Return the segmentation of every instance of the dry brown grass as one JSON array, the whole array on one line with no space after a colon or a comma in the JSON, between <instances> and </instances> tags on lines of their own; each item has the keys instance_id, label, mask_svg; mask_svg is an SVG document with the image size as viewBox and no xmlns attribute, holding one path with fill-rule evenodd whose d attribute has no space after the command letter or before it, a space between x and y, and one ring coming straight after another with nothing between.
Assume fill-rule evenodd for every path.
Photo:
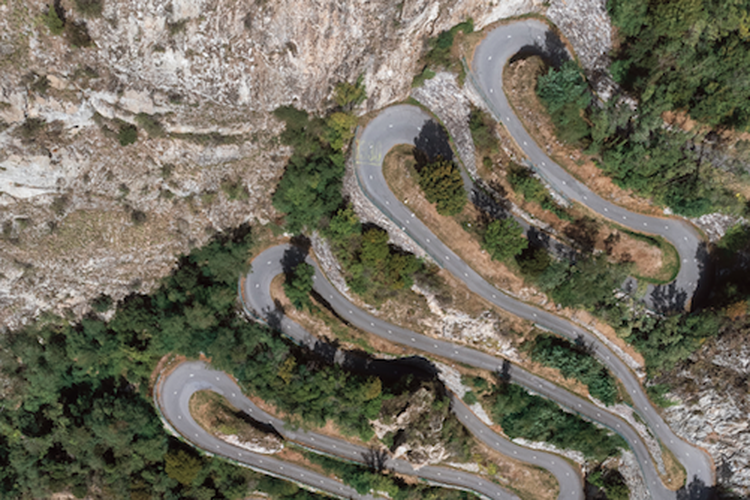
<instances>
[{"instance_id":1,"label":"dry brown grass","mask_svg":"<svg viewBox=\"0 0 750 500\"><path fill-rule=\"evenodd\" d=\"M450 246L466 262L475 270L479 270L488 281L498 287L519 295L535 294L532 290L527 288L522 280L501 263L495 261L483 250L478 235L467 232L456 219L466 220L468 224L474 224L480 214L471 203L467 203L462 212L454 218L438 214L435 206L426 200L417 182L412 151L410 146L398 146L390 151L386 156L383 163L383 173L389 187L396 197L405 203L430 229L439 239Z\"/></svg>"},{"instance_id":2,"label":"dry brown grass","mask_svg":"<svg viewBox=\"0 0 750 500\"><path fill-rule=\"evenodd\" d=\"M681 465L672 452L660 443L662 457L666 471L665 475L660 474L662 481L667 488L673 491L679 490L684 485L687 478L685 468Z\"/></svg>"}]
</instances>

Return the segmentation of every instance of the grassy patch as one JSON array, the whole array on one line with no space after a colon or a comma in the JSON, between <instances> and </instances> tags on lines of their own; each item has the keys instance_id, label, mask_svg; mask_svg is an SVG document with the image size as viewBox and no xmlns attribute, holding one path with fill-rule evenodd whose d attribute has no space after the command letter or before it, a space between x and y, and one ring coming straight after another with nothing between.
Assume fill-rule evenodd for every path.
<instances>
[{"instance_id":1,"label":"grassy patch","mask_svg":"<svg viewBox=\"0 0 750 500\"><path fill-rule=\"evenodd\" d=\"M228 179L221 182L221 188L229 200L238 201L247 201L249 198L249 194L244 184L241 180L230 180Z\"/></svg>"},{"instance_id":2,"label":"grassy patch","mask_svg":"<svg viewBox=\"0 0 750 500\"><path fill-rule=\"evenodd\" d=\"M164 137L166 133L157 115L151 115L144 113L138 113L135 118L136 123L152 138L157 138Z\"/></svg>"},{"instance_id":3,"label":"grassy patch","mask_svg":"<svg viewBox=\"0 0 750 500\"><path fill-rule=\"evenodd\" d=\"M437 74L433 70L425 66L421 73L420 73L413 78L412 85L412 89L420 86L427 80L432 78Z\"/></svg>"},{"instance_id":4,"label":"grassy patch","mask_svg":"<svg viewBox=\"0 0 750 500\"><path fill-rule=\"evenodd\" d=\"M666 384L654 384L646 387L647 394L653 403L657 405L662 408L667 408L679 404L664 396L670 391L670 387Z\"/></svg>"},{"instance_id":5,"label":"grassy patch","mask_svg":"<svg viewBox=\"0 0 750 500\"><path fill-rule=\"evenodd\" d=\"M126 146L132 144L136 142L138 138L137 127L131 124L124 123L120 126L117 138L121 146Z\"/></svg>"}]
</instances>

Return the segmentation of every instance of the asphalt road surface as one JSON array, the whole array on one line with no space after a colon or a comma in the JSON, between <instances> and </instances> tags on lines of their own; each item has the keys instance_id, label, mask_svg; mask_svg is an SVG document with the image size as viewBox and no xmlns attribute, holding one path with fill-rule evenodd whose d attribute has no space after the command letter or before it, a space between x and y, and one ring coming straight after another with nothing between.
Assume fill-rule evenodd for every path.
<instances>
[{"instance_id":1,"label":"asphalt road surface","mask_svg":"<svg viewBox=\"0 0 750 500\"><path fill-rule=\"evenodd\" d=\"M662 236L674 245L680 256L680 270L673 283L659 286L650 286L647 301L651 307L661 310L685 307L690 301L698 285L705 255L698 232L688 223L681 219L653 217L631 212L600 197L549 158L527 132L507 101L502 82L503 70L507 61L521 51L549 55L556 45L545 24L537 20L526 20L502 26L490 32L476 50L472 64L473 82L491 109L496 119L503 124L538 172L555 190L566 198L581 204L618 224L638 232L654 234Z\"/></svg>"},{"instance_id":2,"label":"asphalt road surface","mask_svg":"<svg viewBox=\"0 0 750 500\"><path fill-rule=\"evenodd\" d=\"M504 294L486 281L428 229L390 190L382 174L382 161L386 153L393 147L400 144L413 144L424 140L423 130L430 127L431 117L415 106L398 105L384 110L365 127L358 137L356 148L355 172L361 187L370 200L442 266L465 283L469 289L495 305L516 315L534 322L540 326L574 340L580 338L593 347L593 352L624 385L634 403L634 407L656 437L673 453L686 469L690 481L710 486L714 484L712 465L708 455L678 438L665 423L652 406L636 377L622 361L592 333L560 317ZM638 458L653 497L659 499L675 498L675 494L664 487L652 465L640 449L646 446L636 437L628 441ZM674 241L682 256L690 246L690 231L683 222L670 220L661 222L672 229L682 227L688 240L682 245ZM601 410L584 412L579 408L567 405L558 394L544 394L559 403L580 412L590 418L604 423L597 415ZM680 274L683 278L687 275L697 276L697 267L687 262L681 268ZM535 31L522 24L515 36L534 36ZM635 221L642 217L617 208ZM646 223L659 219L643 217ZM608 203L602 200L603 208L608 207ZM627 438L621 428L615 428L620 432ZM497 62L501 69L503 59Z\"/></svg>"},{"instance_id":3,"label":"asphalt road surface","mask_svg":"<svg viewBox=\"0 0 750 500\"><path fill-rule=\"evenodd\" d=\"M502 370L503 361L488 355L450 343L433 339L390 324L372 316L354 306L330 284L313 260L307 257L306 261L315 267L315 291L344 319L355 326L397 343L408 345L413 348L493 371ZM279 313L270 295L271 281L285 270L284 261L288 267L306 258L288 245L281 245L267 249L253 260L252 269L245 281L244 300L247 307L252 313L312 351L321 352L321 341L298 324ZM578 470L564 460L557 456L519 446L498 435L482 422L460 401L454 398L451 407L457 417L475 437L500 453L549 470L557 479L561 489L559 499L583 499L582 481ZM525 372L512 370L514 380L518 376L541 394L555 390L554 385ZM338 351L330 357L343 364L345 353ZM585 404L594 407L591 403L581 400ZM627 425L619 422L615 425Z\"/></svg>"},{"instance_id":4,"label":"asphalt road surface","mask_svg":"<svg viewBox=\"0 0 750 500\"><path fill-rule=\"evenodd\" d=\"M263 411L242 394L241 390L233 380L223 372L217 371L201 361L183 362L159 382L156 400L162 413L172 427L191 444L212 454L227 458L260 472L306 484L318 490L349 499L374 499L373 495L360 495L353 488L303 467L267 455L249 451L219 439L208 433L194 420L189 411L189 401L192 394L200 390L211 390L223 396L233 405L260 423L272 426L278 434L286 439L307 448L345 459L364 463L370 449L341 440L312 432L287 429L283 420L275 418ZM505 500L518 500L517 496L491 482L473 474L446 467L426 466L416 470L405 460L388 460L386 465L389 469L406 475L417 476L432 483L474 491L490 499ZM495 434L481 425L474 428L479 432Z\"/></svg>"},{"instance_id":5,"label":"asphalt road surface","mask_svg":"<svg viewBox=\"0 0 750 500\"><path fill-rule=\"evenodd\" d=\"M311 258L305 260L316 268L314 289L342 319L357 327L389 340L431 354L494 372L508 369L507 361L473 349L421 335L374 317L350 303L325 277ZM620 434L627 442L639 462L653 499L676 499L677 495L662 484L646 446L636 431L623 420L587 400L524 370L515 364L508 370L512 381ZM245 281L244 300L248 309L273 326L312 350L319 351L318 340L292 321L279 314L267 291L273 278L285 270L284 261L288 270L294 263L302 261L298 251L290 251L291 245L280 245L266 250L253 260L253 266ZM522 448L493 435L490 440L499 443L501 453L541 466L550 471L561 484L561 498L582 498L581 478L571 479L575 473L559 458ZM684 450L685 456L677 456L684 465L691 464L695 469L687 469L691 479L695 476L704 484L709 484L703 478L712 478L710 461L703 453L673 436L668 446L675 454ZM465 406L453 404L454 409L459 417L479 439L483 439L487 430L476 432L477 426L466 422L476 421L478 425L483 425ZM657 427L652 430L655 434L669 438L671 431L649 406ZM638 394L627 388L634 397ZM505 443L514 447L508 449Z\"/></svg>"},{"instance_id":6,"label":"asphalt road surface","mask_svg":"<svg viewBox=\"0 0 750 500\"><path fill-rule=\"evenodd\" d=\"M439 240L390 191L382 174L382 159L394 145L414 144L431 118L417 107L403 105L385 109L369 124L357 139L355 172L365 193L382 211L401 227L441 265L466 283L471 290L497 306L571 339L581 337L594 348L595 355L621 380L634 402L634 407L653 432L686 468L690 482L713 485L712 463L706 454L676 437L651 406L637 379L622 361L588 331L552 314L503 294L488 283ZM520 49L544 41L547 27L538 21L523 21L498 28L488 35L476 52L473 66L480 89L488 100L497 118L501 120L534 164L560 193L633 230L662 235L674 244L681 256L682 265L673 288L652 293L652 300L673 303L691 298L699 277L699 241L694 230L684 221L649 217L629 212L598 197L551 161L532 140L511 110L502 91L502 69L506 60ZM229 378L202 365L185 363L161 381L158 403L165 417L183 437L204 450L227 457L264 472L305 483L327 492L345 497L360 498L352 489L303 468L262 455L252 453L214 438L200 428L188 414L189 395L202 388L215 390L262 422L269 422L286 438L335 455L356 459L367 451L342 441L310 433L288 431L251 404ZM348 322L383 337L440 356L494 371L502 368L503 361L478 351L425 337L379 320L356 308L337 292L316 268L316 290ZM622 420L591 403L515 366L510 373L513 381L619 433L625 438L639 461L652 497L656 499L676 499L679 495L666 489L659 479L647 449L635 431ZM454 400L452 407L460 420L480 439L502 453L547 468L557 477L561 487L560 498L582 498L581 480L574 468L559 457L519 447L496 435L483 424L460 402ZM292 337L314 347L318 341L297 325L277 314L268 294L269 283L280 271L287 247L273 247L255 259L252 273L247 276L244 298L248 306ZM420 477L477 491L491 498L515 498L512 494L472 474L436 467L425 467L416 472ZM415 473L408 464L395 461L388 466L405 473ZM705 492L683 493L678 498L701 498Z\"/></svg>"}]
</instances>

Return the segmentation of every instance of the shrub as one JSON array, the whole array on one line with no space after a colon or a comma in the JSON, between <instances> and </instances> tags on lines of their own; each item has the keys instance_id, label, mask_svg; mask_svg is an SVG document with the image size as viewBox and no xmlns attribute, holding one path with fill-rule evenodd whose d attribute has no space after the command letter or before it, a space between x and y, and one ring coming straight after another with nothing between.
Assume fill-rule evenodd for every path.
<instances>
[{"instance_id":1,"label":"shrub","mask_svg":"<svg viewBox=\"0 0 750 500\"><path fill-rule=\"evenodd\" d=\"M428 40L428 45L429 49L424 59L430 65L437 67L449 67L451 64L451 51L456 34L461 31L465 34L472 33L474 28L473 21L470 17L468 20L458 24L449 30L441 32L437 37Z\"/></svg>"},{"instance_id":2,"label":"shrub","mask_svg":"<svg viewBox=\"0 0 750 500\"><path fill-rule=\"evenodd\" d=\"M119 129L118 138L119 142L122 146L126 146L132 144L136 142L138 137L137 130L136 126L129 124L122 124Z\"/></svg>"},{"instance_id":3,"label":"shrub","mask_svg":"<svg viewBox=\"0 0 750 500\"><path fill-rule=\"evenodd\" d=\"M28 118L23 122L18 129L18 133L21 138L22 142L27 143L33 142L39 135L43 133L47 126L47 122L42 118L35 118Z\"/></svg>"},{"instance_id":4,"label":"shrub","mask_svg":"<svg viewBox=\"0 0 750 500\"><path fill-rule=\"evenodd\" d=\"M340 82L335 85L335 91L334 100L338 106L344 109L350 109L362 103L367 97L365 87L363 83L363 74L357 80L355 84L351 84L347 82Z\"/></svg>"},{"instance_id":5,"label":"shrub","mask_svg":"<svg viewBox=\"0 0 750 500\"><path fill-rule=\"evenodd\" d=\"M102 313L110 310L113 304L112 298L106 294L101 294L92 301L92 309L98 313Z\"/></svg>"},{"instance_id":6,"label":"shrub","mask_svg":"<svg viewBox=\"0 0 750 500\"><path fill-rule=\"evenodd\" d=\"M56 3L49 5L47 11L42 17L44 23L53 35L62 35L65 27L65 20L64 11L61 6L58 13L58 3Z\"/></svg>"},{"instance_id":7,"label":"shrub","mask_svg":"<svg viewBox=\"0 0 750 500\"><path fill-rule=\"evenodd\" d=\"M310 298L310 294L314 285L313 278L315 272L313 267L305 262L300 262L293 270L284 283L283 287L286 295L289 299L294 307L299 310L306 309L310 309L312 305Z\"/></svg>"},{"instance_id":8,"label":"shrub","mask_svg":"<svg viewBox=\"0 0 750 500\"><path fill-rule=\"evenodd\" d=\"M165 131L157 116L144 113L138 113L135 118L136 123L143 129L144 129L151 138L159 138L165 136Z\"/></svg>"},{"instance_id":9,"label":"shrub","mask_svg":"<svg viewBox=\"0 0 750 500\"><path fill-rule=\"evenodd\" d=\"M82 15L88 17L98 17L102 15L104 0L75 0L76 10Z\"/></svg>"},{"instance_id":10,"label":"shrub","mask_svg":"<svg viewBox=\"0 0 750 500\"><path fill-rule=\"evenodd\" d=\"M433 78L437 74L427 66L425 66L421 72L413 78L412 87L415 88L421 86L425 81Z\"/></svg>"},{"instance_id":11,"label":"shrub","mask_svg":"<svg viewBox=\"0 0 750 500\"><path fill-rule=\"evenodd\" d=\"M131 221L136 225L141 225L145 223L147 221L148 217L146 213L140 210L133 210L131 213Z\"/></svg>"},{"instance_id":12,"label":"shrub","mask_svg":"<svg viewBox=\"0 0 750 500\"><path fill-rule=\"evenodd\" d=\"M473 405L477 403L478 401L476 394L472 391L467 391L463 397L463 401L468 405Z\"/></svg>"},{"instance_id":13,"label":"shrub","mask_svg":"<svg viewBox=\"0 0 750 500\"><path fill-rule=\"evenodd\" d=\"M65 36L71 46L78 48L85 48L91 46L93 42L88 31L86 23L83 21L76 21L72 22L67 22L65 26Z\"/></svg>"},{"instance_id":14,"label":"shrub","mask_svg":"<svg viewBox=\"0 0 750 500\"><path fill-rule=\"evenodd\" d=\"M245 201L249 199L249 194L245 185L241 180L226 180L221 183L221 188L224 192L229 200Z\"/></svg>"},{"instance_id":15,"label":"shrub","mask_svg":"<svg viewBox=\"0 0 750 500\"><path fill-rule=\"evenodd\" d=\"M418 169L418 181L428 201L436 204L436 208L439 214L447 216L455 215L461 212L466 203L467 198L460 172L458 168L454 162L438 157L435 161L425 164Z\"/></svg>"},{"instance_id":16,"label":"shrub","mask_svg":"<svg viewBox=\"0 0 750 500\"><path fill-rule=\"evenodd\" d=\"M476 149L484 154L497 154L499 150L499 143L494 131L495 122L489 114L479 108L472 106L469 118L469 126Z\"/></svg>"}]
</instances>

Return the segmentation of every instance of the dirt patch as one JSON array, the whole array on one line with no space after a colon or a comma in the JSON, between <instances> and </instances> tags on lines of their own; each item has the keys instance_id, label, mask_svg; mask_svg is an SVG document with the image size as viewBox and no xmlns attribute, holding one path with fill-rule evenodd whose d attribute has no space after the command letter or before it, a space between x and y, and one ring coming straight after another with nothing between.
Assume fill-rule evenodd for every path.
<instances>
[{"instance_id":1,"label":"dirt patch","mask_svg":"<svg viewBox=\"0 0 750 500\"><path fill-rule=\"evenodd\" d=\"M669 490L676 491L685 485L686 477L686 471L676 458L671 451L661 444L662 458L665 466L666 472L664 475L660 474L663 483Z\"/></svg>"},{"instance_id":2,"label":"dirt patch","mask_svg":"<svg viewBox=\"0 0 750 500\"><path fill-rule=\"evenodd\" d=\"M277 450L281 444L280 438L261 430L242 418L238 409L233 406L222 396L212 391L204 390L195 392L191 397L189 403L190 413L199 425L208 432L224 440L227 436L236 436L242 443L249 443L268 450Z\"/></svg>"},{"instance_id":3,"label":"dirt patch","mask_svg":"<svg viewBox=\"0 0 750 500\"><path fill-rule=\"evenodd\" d=\"M639 197L630 191L620 188L595 165L592 156L583 154L579 149L560 143L556 138L554 126L544 106L537 97L535 90L537 77L546 71L546 65L537 55L506 66L503 77L504 90L510 104L528 132L541 145L545 145L547 154L557 163L600 196L632 211L655 216L663 216L661 209L645 199Z\"/></svg>"}]
</instances>

